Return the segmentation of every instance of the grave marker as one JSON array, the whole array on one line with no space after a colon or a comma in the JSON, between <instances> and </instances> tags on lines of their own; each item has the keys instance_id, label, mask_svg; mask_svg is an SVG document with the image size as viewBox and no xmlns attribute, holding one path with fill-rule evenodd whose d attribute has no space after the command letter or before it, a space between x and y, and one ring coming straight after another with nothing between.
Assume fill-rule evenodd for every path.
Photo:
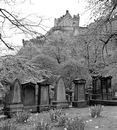
<instances>
[{"instance_id":1,"label":"grave marker","mask_svg":"<svg viewBox=\"0 0 117 130\"><path fill-rule=\"evenodd\" d=\"M45 110L47 110L48 109L50 104L49 99L50 98L49 95L49 86L50 84L45 81L41 81L37 83L39 88L38 91L38 106L39 104L38 110L39 112Z\"/></svg>"},{"instance_id":2,"label":"grave marker","mask_svg":"<svg viewBox=\"0 0 117 130\"><path fill-rule=\"evenodd\" d=\"M55 105L57 107L68 107L68 100L67 102L66 98L65 85L63 80L62 77L59 77L57 80L55 87L55 101L53 101L53 105Z\"/></svg>"},{"instance_id":3,"label":"grave marker","mask_svg":"<svg viewBox=\"0 0 117 130\"><path fill-rule=\"evenodd\" d=\"M22 84L22 88L23 92L22 91L23 102L24 108L27 110L31 110L29 111L36 112L37 111L36 102L36 84L35 84L31 82L26 82L28 83Z\"/></svg>"},{"instance_id":4,"label":"grave marker","mask_svg":"<svg viewBox=\"0 0 117 130\"><path fill-rule=\"evenodd\" d=\"M10 116L14 113L19 112L21 112L23 109L22 98L21 94L22 95L21 85L19 80L17 79L15 79L13 83L10 87L10 92L11 92L10 96L12 97L8 97L11 99L10 104L10 105L6 107L10 108L7 110L11 110L8 112Z\"/></svg>"},{"instance_id":5,"label":"grave marker","mask_svg":"<svg viewBox=\"0 0 117 130\"><path fill-rule=\"evenodd\" d=\"M82 79L76 79L73 81L75 85L74 92L74 101L72 103L73 106L76 107L82 107L86 106L85 93L85 86L86 80Z\"/></svg>"},{"instance_id":6,"label":"grave marker","mask_svg":"<svg viewBox=\"0 0 117 130\"><path fill-rule=\"evenodd\" d=\"M14 81L13 90L12 103L21 103L21 85L18 79L17 79Z\"/></svg>"}]
</instances>

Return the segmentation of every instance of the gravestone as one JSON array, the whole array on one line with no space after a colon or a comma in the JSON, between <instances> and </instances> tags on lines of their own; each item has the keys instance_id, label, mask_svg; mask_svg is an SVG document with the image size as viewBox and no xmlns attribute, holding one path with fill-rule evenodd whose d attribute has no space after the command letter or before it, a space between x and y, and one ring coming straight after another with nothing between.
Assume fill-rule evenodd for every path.
<instances>
[{"instance_id":1,"label":"gravestone","mask_svg":"<svg viewBox=\"0 0 117 130\"><path fill-rule=\"evenodd\" d=\"M22 84L22 88L23 92L22 91L23 102L24 108L25 110L29 110L33 112L36 112L37 111L36 100L36 87L35 86L37 85L31 82L26 82L28 83Z\"/></svg>"},{"instance_id":2,"label":"gravestone","mask_svg":"<svg viewBox=\"0 0 117 130\"><path fill-rule=\"evenodd\" d=\"M63 80L62 77L59 77L57 80L55 87L55 102L54 100L52 104L56 107L61 108L68 107L68 100L67 102L66 98L65 85Z\"/></svg>"},{"instance_id":3,"label":"gravestone","mask_svg":"<svg viewBox=\"0 0 117 130\"><path fill-rule=\"evenodd\" d=\"M69 101L69 106L72 106L72 102L73 94L73 90L66 90L66 96L68 103Z\"/></svg>"},{"instance_id":4,"label":"gravestone","mask_svg":"<svg viewBox=\"0 0 117 130\"><path fill-rule=\"evenodd\" d=\"M102 99L102 95L101 84L102 84L101 79L102 77L99 75L93 75L92 78L93 91L91 92L93 92L92 99Z\"/></svg>"},{"instance_id":5,"label":"gravestone","mask_svg":"<svg viewBox=\"0 0 117 130\"><path fill-rule=\"evenodd\" d=\"M10 115L11 115L16 112L19 112L23 110L22 98L21 94L22 95L21 85L19 80L17 79L16 78L12 86L11 87L11 92L10 90L11 94L11 99L9 107L10 111Z\"/></svg>"},{"instance_id":6,"label":"gravestone","mask_svg":"<svg viewBox=\"0 0 117 130\"><path fill-rule=\"evenodd\" d=\"M111 86L111 82L112 76L107 76L109 77L102 77L101 82L103 83L102 81L104 80L104 86L102 83L102 87L101 85L102 89L103 99L110 100L112 99L112 92L111 88L112 90Z\"/></svg>"},{"instance_id":7,"label":"gravestone","mask_svg":"<svg viewBox=\"0 0 117 130\"><path fill-rule=\"evenodd\" d=\"M12 102L13 103L21 103L21 87L20 83L18 79L16 79L14 83L13 91Z\"/></svg>"},{"instance_id":8,"label":"gravestone","mask_svg":"<svg viewBox=\"0 0 117 130\"><path fill-rule=\"evenodd\" d=\"M49 97L50 99L49 94L49 85L51 84L47 83L44 79L43 81L41 81L37 83L39 88L38 91L38 111L40 112L44 110L48 110L50 105L50 101Z\"/></svg>"},{"instance_id":9,"label":"gravestone","mask_svg":"<svg viewBox=\"0 0 117 130\"><path fill-rule=\"evenodd\" d=\"M87 103L85 99L85 88L86 80L82 79L76 79L73 81L75 85L74 92L74 101L72 103L73 106L76 107L85 107Z\"/></svg>"},{"instance_id":10,"label":"gravestone","mask_svg":"<svg viewBox=\"0 0 117 130\"><path fill-rule=\"evenodd\" d=\"M100 76L96 75L98 76L92 76L93 89L92 93L93 91L92 99L107 100L112 99L111 81L112 77L111 76L105 77Z\"/></svg>"}]
</instances>

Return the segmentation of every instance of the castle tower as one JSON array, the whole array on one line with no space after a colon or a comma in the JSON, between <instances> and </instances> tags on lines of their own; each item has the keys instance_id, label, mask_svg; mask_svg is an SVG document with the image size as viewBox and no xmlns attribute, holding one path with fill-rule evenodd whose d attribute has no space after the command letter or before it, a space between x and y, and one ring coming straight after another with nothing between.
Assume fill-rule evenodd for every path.
<instances>
[{"instance_id":1,"label":"castle tower","mask_svg":"<svg viewBox=\"0 0 117 130\"><path fill-rule=\"evenodd\" d=\"M79 34L80 33L79 30L79 26L80 18L79 14L75 15L74 14L73 18L67 9L65 15L61 16L61 17L54 20L54 27L57 28L55 27L60 27L66 32L70 34L73 34L75 36Z\"/></svg>"},{"instance_id":2,"label":"castle tower","mask_svg":"<svg viewBox=\"0 0 117 130\"><path fill-rule=\"evenodd\" d=\"M74 15L73 18L73 33L75 36L79 34L79 26L80 18L79 13L78 15Z\"/></svg>"},{"instance_id":3,"label":"castle tower","mask_svg":"<svg viewBox=\"0 0 117 130\"><path fill-rule=\"evenodd\" d=\"M54 19L54 27L60 26L63 27L72 26L72 17L69 12L70 11L66 10L66 14L60 17L61 18Z\"/></svg>"}]
</instances>

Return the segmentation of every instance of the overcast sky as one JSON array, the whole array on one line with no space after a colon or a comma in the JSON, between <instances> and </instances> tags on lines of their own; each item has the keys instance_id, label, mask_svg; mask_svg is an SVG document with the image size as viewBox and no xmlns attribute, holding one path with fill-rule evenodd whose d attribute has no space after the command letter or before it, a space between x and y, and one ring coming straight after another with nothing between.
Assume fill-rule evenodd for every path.
<instances>
[{"instance_id":1,"label":"overcast sky","mask_svg":"<svg viewBox=\"0 0 117 130\"><path fill-rule=\"evenodd\" d=\"M86 3L87 5L86 0L26 0L26 2L22 4L18 4L18 5L13 7L13 11L15 7L15 11L16 10L21 13L28 14L36 14L45 18L49 18L50 19L46 22L48 22L50 27L53 25L53 20L54 18L58 18L63 15L65 14L66 10L70 10L69 11L71 15L78 14L78 12L81 16L81 19L80 24L83 25L87 23L86 18L87 20L87 12L85 12L84 14Z\"/></svg>"},{"instance_id":2,"label":"overcast sky","mask_svg":"<svg viewBox=\"0 0 117 130\"><path fill-rule=\"evenodd\" d=\"M7 6L3 4L2 7L3 8L7 8L7 10L9 10L13 11L18 12L24 16L31 14L35 14L42 17L44 19L43 24L49 28L46 28L46 30L49 30L54 24L54 18L58 18L65 14L68 9L71 15L77 15L79 12L80 16L80 26L82 26L88 23L89 13L85 11L86 3L87 5L86 0L26 0L26 2L21 4L21 3L16 4L18 5L12 6ZM18 45L22 45L22 36L15 36L10 40L14 45L14 43ZM44 33L43 30L42 32Z\"/></svg>"}]
</instances>

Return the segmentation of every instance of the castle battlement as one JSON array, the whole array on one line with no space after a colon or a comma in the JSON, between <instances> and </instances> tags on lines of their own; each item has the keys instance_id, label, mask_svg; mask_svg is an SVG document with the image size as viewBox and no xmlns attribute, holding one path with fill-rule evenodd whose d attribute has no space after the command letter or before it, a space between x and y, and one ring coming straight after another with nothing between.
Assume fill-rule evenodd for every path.
<instances>
[{"instance_id":1,"label":"castle battlement","mask_svg":"<svg viewBox=\"0 0 117 130\"><path fill-rule=\"evenodd\" d=\"M54 27L60 26L65 27L71 26L69 27L77 26L78 27L79 26L79 22L80 18L79 14L77 15L75 15L72 17L68 10L66 10L66 14L62 16L61 17L56 19L55 17L54 23Z\"/></svg>"},{"instance_id":2,"label":"castle battlement","mask_svg":"<svg viewBox=\"0 0 117 130\"><path fill-rule=\"evenodd\" d=\"M79 36L77 35L86 33L87 28L85 27L80 27L79 25L80 19L80 15L79 14L71 16L71 15L67 9L66 12L66 13L59 18L55 18L54 21L54 28L53 26L47 34L48 35L49 35L55 32L58 33L56 32L62 31L62 32L67 34L70 35Z\"/></svg>"}]
</instances>

